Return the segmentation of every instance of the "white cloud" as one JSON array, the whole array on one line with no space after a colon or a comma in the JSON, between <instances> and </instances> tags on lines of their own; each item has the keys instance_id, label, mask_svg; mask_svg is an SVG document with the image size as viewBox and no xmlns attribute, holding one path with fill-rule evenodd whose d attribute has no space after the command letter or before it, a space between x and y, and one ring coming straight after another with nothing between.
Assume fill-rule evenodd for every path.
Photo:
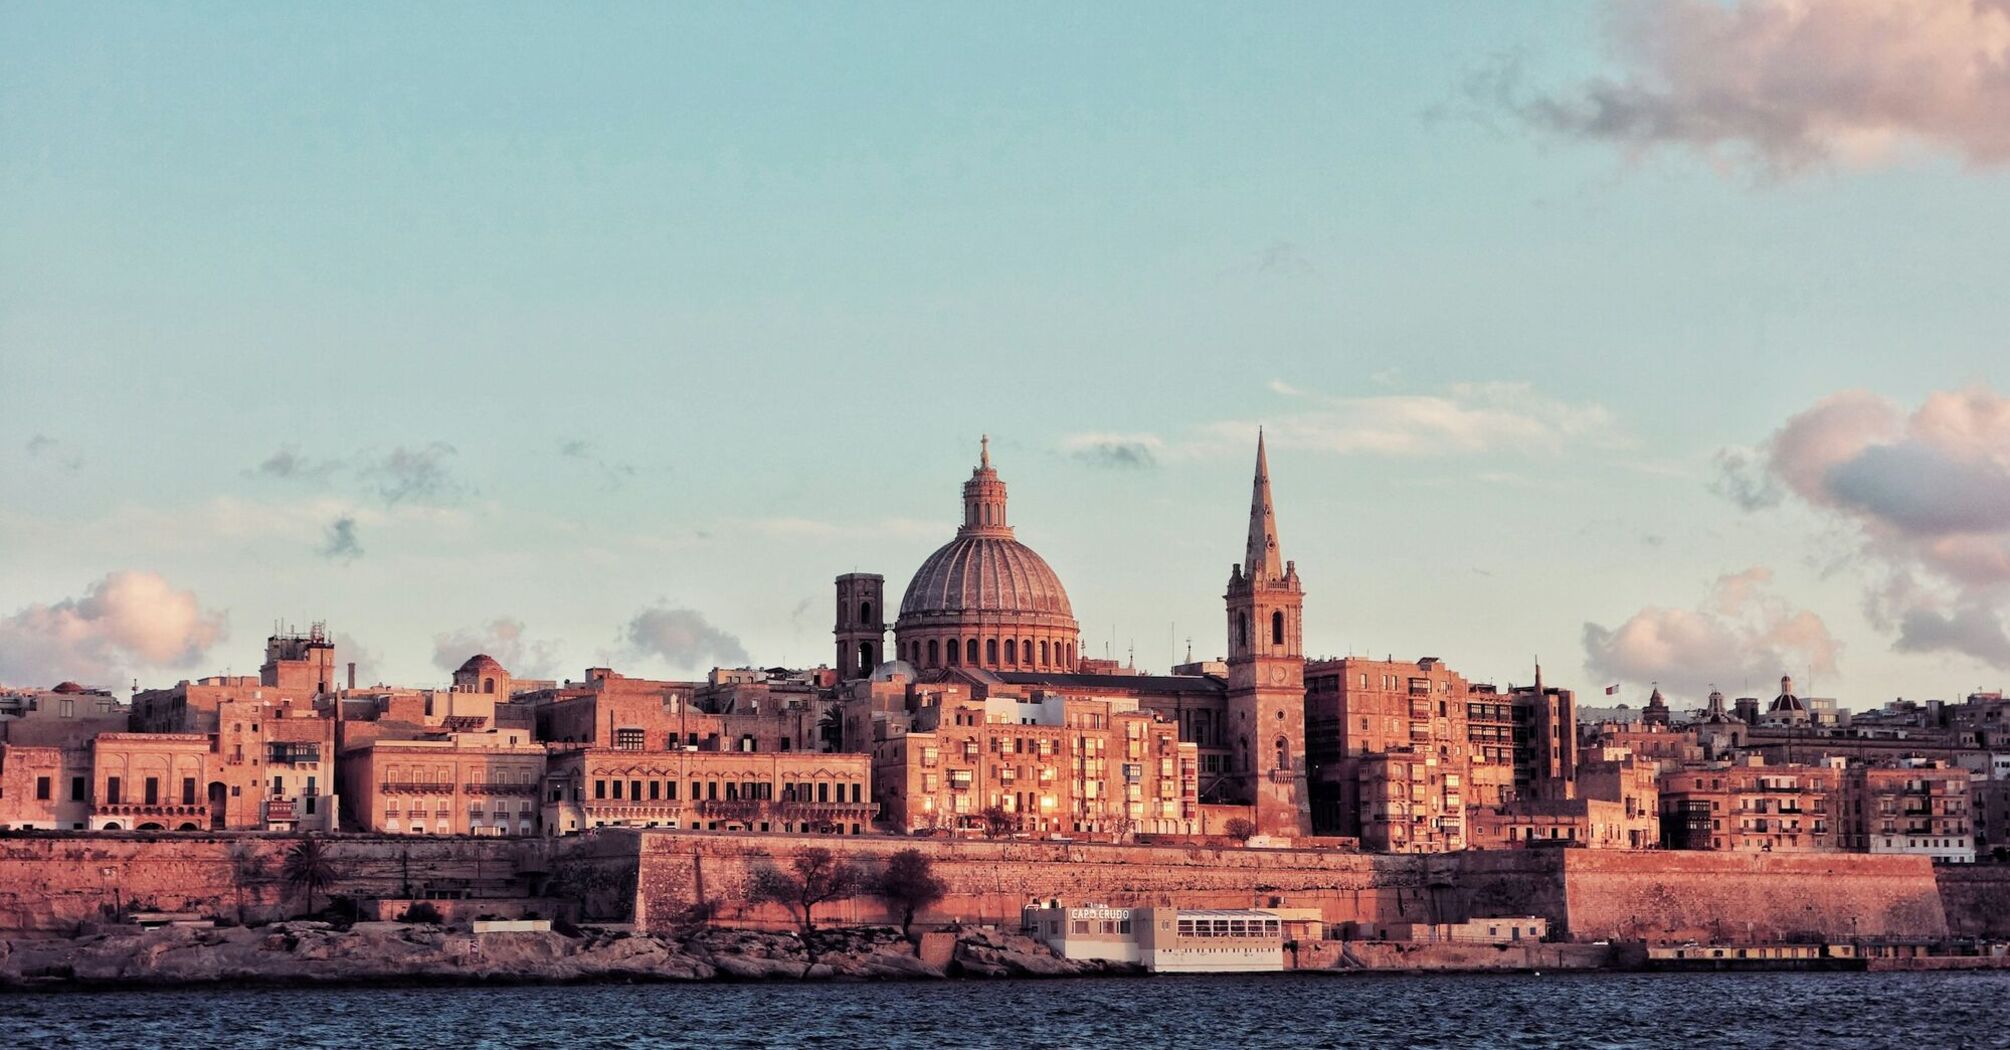
<instances>
[{"instance_id":1,"label":"white cloud","mask_svg":"<svg viewBox=\"0 0 2010 1050\"><path fill-rule=\"evenodd\" d=\"M160 576L147 571L116 571L91 584L83 596L48 605L33 604L0 621L0 681L47 687L64 678L106 687L151 668L189 668L228 633L224 614L201 608L193 591L176 589Z\"/></svg>"},{"instance_id":2,"label":"white cloud","mask_svg":"<svg viewBox=\"0 0 2010 1050\"><path fill-rule=\"evenodd\" d=\"M1898 630L1898 649L1961 652L1998 667L2010 667L2002 613L2010 598L2010 400L1979 387L1931 394L1910 416L1889 400L1862 390L1832 395L1789 419L1743 465L1747 475L1739 484L1781 489L1856 531L1860 557L1883 578L1868 596L1872 622ZM1763 457L1763 475L1754 474L1751 464Z\"/></svg>"},{"instance_id":3,"label":"white cloud","mask_svg":"<svg viewBox=\"0 0 2010 1050\"><path fill-rule=\"evenodd\" d=\"M1625 441L1610 411L1594 402L1569 403L1542 393L1526 382L1460 383L1435 394L1396 394L1356 397L1320 397L1273 380L1271 390L1315 405L1262 422L1272 446L1334 453L1398 456L1439 456L1502 453L1551 456L1576 445L1620 446ZM1204 438L1214 443L1243 449L1258 426L1256 420L1213 423L1204 428Z\"/></svg>"},{"instance_id":4,"label":"white cloud","mask_svg":"<svg viewBox=\"0 0 2010 1050\"><path fill-rule=\"evenodd\" d=\"M1728 691L1812 666L1816 672L1833 673L1841 647L1818 615L1795 607L1772 591L1772 571L1756 567L1719 578L1706 600L1694 608L1646 607L1613 628L1586 622L1583 634L1587 669L1600 680L1636 683L1658 682L1672 692L1700 698L1715 682Z\"/></svg>"},{"instance_id":5,"label":"white cloud","mask_svg":"<svg viewBox=\"0 0 2010 1050\"><path fill-rule=\"evenodd\" d=\"M1640 151L1664 145L1691 149L1722 165L1753 161L1772 174L1790 173L1821 162L1860 166L1887 162L1909 148L1948 152L1977 168L2010 162L2010 1L1993 0L1628 0L1610 5L1609 39L1622 71L1557 94L1517 99L1514 73L1482 83L1538 127Z\"/></svg>"}]
</instances>

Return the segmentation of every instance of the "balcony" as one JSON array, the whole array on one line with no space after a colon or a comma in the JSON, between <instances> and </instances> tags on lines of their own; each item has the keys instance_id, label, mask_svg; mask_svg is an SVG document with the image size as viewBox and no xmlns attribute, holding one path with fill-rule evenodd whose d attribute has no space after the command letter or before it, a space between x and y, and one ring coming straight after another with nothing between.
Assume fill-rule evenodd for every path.
<instances>
[{"instance_id":1,"label":"balcony","mask_svg":"<svg viewBox=\"0 0 2010 1050\"><path fill-rule=\"evenodd\" d=\"M388 794L451 794L452 785L443 783L401 782L387 782L380 783L380 792Z\"/></svg>"},{"instance_id":2,"label":"balcony","mask_svg":"<svg viewBox=\"0 0 2010 1050\"><path fill-rule=\"evenodd\" d=\"M512 783L508 784L471 782L463 785L464 793L472 795L495 796L512 796L535 797L539 794L539 785L527 783Z\"/></svg>"},{"instance_id":3,"label":"balcony","mask_svg":"<svg viewBox=\"0 0 2010 1050\"><path fill-rule=\"evenodd\" d=\"M297 819L293 800L286 798L267 799L264 804L266 822L292 822Z\"/></svg>"},{"instance_id":4,"label":"balcony","mask_svg":"<svg viewBox=\"0 0 2010 1050\"><path fill-rule=\"evenodd\" d=\"M319 742L273 742L268 745L268 761L273 764L297 765L304 764L315 764L321 762L321 752Z\"/></svg>"},{"instance_id":5,"label":"balcony","mask_svg":"<svg viewBox=\"0 0 2010 1050\"><path fill-rule=\"evenodd\" d=\"M131 803L92 804L89 811L96 816L116 816L132 818L147 818L170 819L179 818L198 819L207 817L208 807L204 804L184 805Z\"/></svg>"}]
</instances>

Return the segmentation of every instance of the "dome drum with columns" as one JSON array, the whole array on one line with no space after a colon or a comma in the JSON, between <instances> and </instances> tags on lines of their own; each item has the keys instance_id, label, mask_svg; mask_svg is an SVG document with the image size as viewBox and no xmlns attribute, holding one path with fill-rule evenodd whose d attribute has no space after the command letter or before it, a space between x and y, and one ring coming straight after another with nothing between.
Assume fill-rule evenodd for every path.
<instances>
[{"instance_id":1,"label":"dome drum with columns","mask_svg":"<svg viewBox=\"0 0 2010 1050\"><path fill-rule=\"evenodd\" d=\"M1006 487L989 462L988 437L983 441L980 462L964 486L964 517L956 537L935 552L917 570L904 595L895 627L896 641L893 655L921 670L966 666L989 670L1074 670L1080 631L1061 580L1037 553L1015 539L1007 518Z\"/></svg>"}]
</instances>

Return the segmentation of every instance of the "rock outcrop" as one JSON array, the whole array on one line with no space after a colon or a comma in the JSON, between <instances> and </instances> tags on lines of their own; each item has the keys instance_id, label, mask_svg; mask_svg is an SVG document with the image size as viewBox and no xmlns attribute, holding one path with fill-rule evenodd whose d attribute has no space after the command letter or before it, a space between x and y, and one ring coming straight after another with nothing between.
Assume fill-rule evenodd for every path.
<instances>
[{"instance_id":1,"label":"rock outcrop","mask_svg":"<svg viewBox=\"0 0 2010 1050\"><path fill-rule=\"evenodd\" d=\"M939 979L950 976L1053 976L1113 972L1109 965L1063 960L1037 941L988 929L962 931L948 967L929 966L895 929L880 927L818 930L814 959L796 933L700 928L675 935L657 936L588 929L571 936L557 932L470 933L427 924L363 923L341 930L320 922L284 922L258 928L108 927L70 939L0 941L0 987L67 985L170 985L224 983L506 982L758 980L784 979L865 980Z\"/></svg>"}]
</instances>

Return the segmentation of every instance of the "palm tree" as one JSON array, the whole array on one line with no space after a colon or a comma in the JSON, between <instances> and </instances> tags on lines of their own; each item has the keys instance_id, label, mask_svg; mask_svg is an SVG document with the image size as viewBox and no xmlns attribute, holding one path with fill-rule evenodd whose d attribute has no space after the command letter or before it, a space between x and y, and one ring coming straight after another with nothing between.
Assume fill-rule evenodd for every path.
<instances>
[{"instance_id":1,"label":"palm tree","mask_svg":"<svg viewBox=\"0 0 2010 1050\"><path fill-rule=\"evenodd\" d=\"M321 839L308 834L287 851L282 865L281 876L289 887L306 892L308 904L307 915L315 914L315 895L326 890L335 882L336 874L334 862Z\"/></svg>"}]
</instances>

